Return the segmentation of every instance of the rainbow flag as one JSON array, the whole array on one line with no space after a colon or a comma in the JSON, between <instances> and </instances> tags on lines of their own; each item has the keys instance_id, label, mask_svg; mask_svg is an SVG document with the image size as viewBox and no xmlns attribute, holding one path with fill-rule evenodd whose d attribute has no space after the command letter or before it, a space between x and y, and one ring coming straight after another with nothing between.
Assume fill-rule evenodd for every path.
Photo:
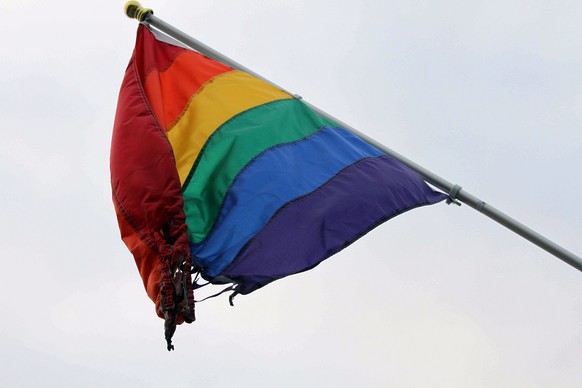
<instances>
[{"instance_id":1,"label":"rainbow flag","mask_svg":"<svg viewBox=\"0 0 582 388\"><path fill-rule=\"evenodd\" d=\"M173 316L179 322L193 320L193 299L188 288L192 272L198 272L212 283L233 283L238 293L247 294L277 279L312 268L390 218L413 208L442 201L446 196L429 188L422 179L407 167L336 124L317 115L300 100L259 79L180 46L163 42L141 24L138 30L136 46L121 87L112 140L111 165L113 196L122 238L133 254L149 297L156 303L158 314L166 318Z\"/></svg>"}]
</instances>

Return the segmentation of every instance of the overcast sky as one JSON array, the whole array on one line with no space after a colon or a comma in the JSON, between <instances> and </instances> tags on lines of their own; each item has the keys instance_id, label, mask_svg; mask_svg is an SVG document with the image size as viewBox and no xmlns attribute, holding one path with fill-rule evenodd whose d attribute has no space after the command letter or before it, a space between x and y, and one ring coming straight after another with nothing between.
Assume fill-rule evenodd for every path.
<instances>
[{"instance_id":1,"label":"overcast sky","mask_svg":"<svg viewBox=\"0 0 582 388\"><path fill-rule=\"evenodd\" d=\"M131 254L121 242L111 200L109 176L109 147L118 91L134 45L137 22L123 16L123 1L80 2L0 1L0 131L0 254L1 260L0 386L281 387L579 387L582 377L582 274L468 207L437 205L415 210L390 221L311 271L281 280L247 296L238 296L232 308L224 296L197 305L197 322L177 328L174 353L166 352L162 323L146 295ZM578 1L493 0L485 1L294 1L250 0L152 1L143 4L154 9L157 16L227 55L502 210L575 253L582 256L582 3Z\"/></svg>"}]
</instances>

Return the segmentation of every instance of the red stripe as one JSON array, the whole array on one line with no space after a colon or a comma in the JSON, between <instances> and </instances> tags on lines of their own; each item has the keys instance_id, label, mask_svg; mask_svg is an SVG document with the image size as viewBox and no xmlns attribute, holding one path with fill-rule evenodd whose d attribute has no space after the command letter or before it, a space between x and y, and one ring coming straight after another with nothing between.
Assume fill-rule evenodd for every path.
<instances>
[{"instance_id":1,"label":"red stripe","mask_svg":"<svg viewBox=\"0 0 582 388\"><path fill-rule=\"evenodd\" d=\"M147 290L148 296L158 304L162 263L159 257L161 245L160 231L169 225L185 225L180 181L176 168L172 150L165 134L157 124L146 101L138 79L135 55L127 68L120 92L112 137L111 156L111 181L115 203L119 216L121 233L124 241L132 252ZM187 234L184 230L181 236L173 236L175 243L174 248L187 252L188 248Z\"/></svg>"},{"instance_id":2,"label":"red stripe","mask_svg":"<svg viewBox=\"0 0 582 388\"><path fill-rule=\"evenodd\" d=\"M179 54L185 50L183 48L171 45L163 42L159 42L151 32L144 25L139 25L137 35L135 50L136 62L138 65L138 70L143 82L148 74L154 69L161 71L168 68L174 60L178 54Z\"/></svg>"}]
</instances>

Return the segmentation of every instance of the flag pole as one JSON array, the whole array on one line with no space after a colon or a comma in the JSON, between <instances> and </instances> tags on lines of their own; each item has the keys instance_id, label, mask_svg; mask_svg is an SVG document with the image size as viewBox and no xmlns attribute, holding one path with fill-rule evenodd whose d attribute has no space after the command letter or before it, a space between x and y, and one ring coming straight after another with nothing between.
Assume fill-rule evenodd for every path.
<instances>
[{"instance_id":1,"label":"flag pole","mask_svg":"<svg viewBox=\"0 0 582 388\"><path fill-rule=\"evenodd\" d=\"M449 203L460 205L464 203L531 242L580 271L582 271L582 258L569 251L485 202L464 190L458 185L450 182L355 129L338 119L303 100L311 109L319 115L334 122L365 140L370 144L403 163L421 176L426 181L449 195ZM124 9L127 16L136 19L140 22L161 32L181 43L202 54L225 64L233 68L250 74L292 95L299 100L301 96L291 93L235 61L170 25L153 14L153 10L142 7L138 1L128 1L125 5Z\"/></svg>"}]
</instances>

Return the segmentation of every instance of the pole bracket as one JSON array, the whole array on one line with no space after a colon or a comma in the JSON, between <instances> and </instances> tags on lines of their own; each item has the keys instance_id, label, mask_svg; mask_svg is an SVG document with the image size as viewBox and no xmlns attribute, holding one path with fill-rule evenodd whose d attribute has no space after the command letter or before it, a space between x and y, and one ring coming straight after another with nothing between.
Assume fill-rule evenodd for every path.
<instances>
[{"instance_id":1,"label":"pole bracket","mask_svg":"<svg viewBox=\"0 0 582 388\"><path fill-rule=\"evenodd\" d=\"M461 189L463 188L459 185L455 184L452 188L448 195L447 204L449 204L453 203L459 206L461 206L461 202L456 198Z\"/></svg>"}]
</instances>

